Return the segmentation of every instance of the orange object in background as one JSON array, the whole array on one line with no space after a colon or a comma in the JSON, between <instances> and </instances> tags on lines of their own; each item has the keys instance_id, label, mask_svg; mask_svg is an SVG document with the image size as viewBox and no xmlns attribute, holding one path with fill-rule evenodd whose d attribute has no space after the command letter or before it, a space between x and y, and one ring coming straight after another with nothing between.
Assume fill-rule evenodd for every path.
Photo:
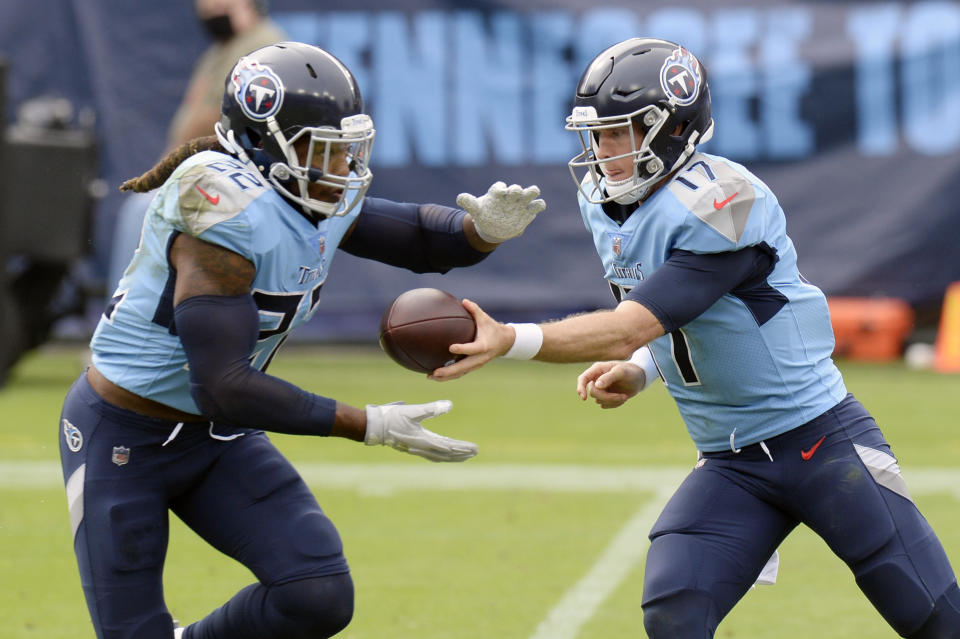
<instances>
[{"instance_id":1,"label":"orange object in background","mask_svg":"<svg viewBox=\"0 0 960 639\"><path fill-rule=\"evenodd\" d=\"M888 361L897 359L902 355L904 342L914 327L914 311L905 301L893 298L863 298L829 297L828 302L836 344L834 356L871 361Z\"/></svg>"},{"instance_id":2,"label":"orange object in background","mask_svg":"<svg viewBox=\"0 0 960 639\"><path fill-rule=\"evenodd\" d=\"M960 372L960 282L956 282L948 286L945 296L936 341L934 367L938 372Z\"/></svg>"}]
</instances>

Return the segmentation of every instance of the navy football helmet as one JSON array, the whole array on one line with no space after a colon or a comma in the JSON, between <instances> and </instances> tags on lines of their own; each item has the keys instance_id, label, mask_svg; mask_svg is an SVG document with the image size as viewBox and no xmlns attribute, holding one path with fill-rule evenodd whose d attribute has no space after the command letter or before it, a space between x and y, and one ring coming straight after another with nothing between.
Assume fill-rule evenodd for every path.
<instances>
[{"instance_id":1,"label":"navy football helmet","mask_svg":"<svg viewBox=\"0 0 960 639\"><path fill-rule=\"evenodd\" d=\"M697 145L709 140L713 133L710 96L706 71L696 58L683 47L668 41L650 38L633 38L612 46L598 55L585 70L577 86L573 111L566 121L566 129L578 132L583 151L568 162L571 173L582 194L592 203L615 201L621 204L630 204L646 196L655 183L683 164L693 153ZM600 161L597 156L597 131L625 126L629 128L633 151L629 153ZM633 156L633 175L616 182L605 180L601 168L603 162Z\"/></svg>"},{"instance_id":2,"label":"navy football helmet","mask_svg":"<svg viewBox=\"0 0 960 639\"><path fill-rule=\"evenodd\" d=\"M216 128L221 145L244 161L252 161L258 169L283 196L304 208L305 213L323 216L344 215L360 204L372 178L369 162L375 132L371 118L363 112L363 100L355 78L346 66L331 54L317 47L297 42L282 42L255 50L240 59L226 80L221 109L222 117ZM331 158L345 152L349 175L341 175L331 171ZM311 197L308 190L311 183L324 186L327 193L334 194L335 201L331 202ZM306 147L306 158L299 157L294 146Z\"/></svg>"}]
</instances>

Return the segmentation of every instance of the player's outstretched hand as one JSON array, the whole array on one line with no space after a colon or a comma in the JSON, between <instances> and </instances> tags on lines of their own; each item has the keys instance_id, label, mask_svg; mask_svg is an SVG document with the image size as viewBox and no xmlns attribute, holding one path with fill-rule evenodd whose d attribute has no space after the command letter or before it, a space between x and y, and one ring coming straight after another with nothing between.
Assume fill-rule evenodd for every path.
<instances>
[{"instance_id":1,"label":"player's outstretched hand","mask_svg":"<svg viewBox=\"0 0 960 639\"><path fill-rule=\"evenodd\" d=\"M646 375L643 369L635 364L628 361L606 361L595 363L577 377L577 392L581 400L591 397L603 408L615 408L621 406L645 387Z\"/></svg>"},{"instance_id":2,"label":"player's outstretched hand","mask_svg":"<svg viewBox=\"0 0 960 639\"><path fill-rule=\"evenodd\" d=\"M439 435L422 427L421 422L426 419L447 413L452 407L452 402L448 400L440 400L429 403L409 405L401 402L381 405L366 405L367 422L365 440L366 445L386 445L398 450L423 457L436 462L455 462L464 461L475 456L478 451L476 444Z\"/></svg>"},{"instance_id":3,"label":"player's outstretched hand","mask_svg":"<svg viewBox=\"0 0 960 639\"><path fill-rule=\"evenodd\" d=\"M536 184L525 188L515 184L508 186L503 181L498 181L489 187L488 192L478 198L468 193L460 193L456 200L457 204L472 216L478 234L484 240L491 243L500 243L520 235L536 216L546 208L545 200L539 199L540 191Z\"/></svg>"},{"instance_id":4,"label":"player's outstretched hand","mask_svg":"<svg viewBox=\"0 0 960 639\"><path fill-rule=\"evenodd\" d=\"M452 344L449 349L452 354L465 356L453 363L434 370L429 377L437 381L445 381L458 378L481 367L493 359L507 353L516 338L514 329L493 319L475 303L468 299L464 299L461 304L473 315L477 328L474 341L468 343Z\"/></svg>"}]
</instances>

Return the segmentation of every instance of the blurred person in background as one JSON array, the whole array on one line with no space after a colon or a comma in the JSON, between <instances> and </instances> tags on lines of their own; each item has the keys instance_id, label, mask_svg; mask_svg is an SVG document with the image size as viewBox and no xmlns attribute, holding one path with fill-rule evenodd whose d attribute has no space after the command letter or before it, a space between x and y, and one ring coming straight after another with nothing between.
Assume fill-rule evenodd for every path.
<instances>
[{"instance_id":1,"label":"blurred person in background","mask_svg":"<svg viewBox=\"0 0 960 639\"><path fill-rule=\"evenodd\" d=\"M195 9L198 18L213 41L197 61L182 100L170 124L167 137L167 152L192 139L212 134L213 127L220 117L223 92L223 81L241 56L251 51L286 39L285 33L268 17L266 0L196 0Z\"/></svg>"},{"instance_id":2,"label":"blurred person in background","mask_svg":"<svg viewBox=\"0 0 960 639\"><path fill-rule=\"evenodd\" d=\"M468 299L463 302L478 322L476 341L449 349L466 358L433 372L435 380L455 379L499 356L553 362L595 362L576 380L580 399L592 397L605 409L619 406L661 376L700 454L695 467L669 501L652 530L644 574L643 623L650 639L703 639L713 636L720 622L760 576L775 549L799 523L815 531L850 568L860 589L895 631L912 639L960 639L960 588L941 543L912 500L896 459L874 419L848 390L831 356L835 345L825 295L800 276L782 208L768 187L740 164L696 150L713 135L708 73L691 53L674 42L638 37L607 48L592 61L580 79L566 128L579 134L583 151L568 163L579 190L579 206L618 304L613 311L600 311L544 324L499 324Z\"/></svg>"},{"instance_id":3,"label":"blurred person in background","mask_svg":"<svg viewBox=\"0 0 960 639\"><path fill-rule=\"evenodd\" d=\"M168 127L165 154L194 138L212 135L214 125L219 121L223 94L223 82L238 59L245 53L286 39L285 33L269 18L267 0L195 0L195 12L212 42L196 62L183 97ZM119 280L138 242L143 218L152 195L135 193L128 196L118 211L106 281L110 287Z\"/></svg>"},{"instance_id":4,"label":"blurred person in background","mask_svg":"<svg viewBox=\"0 0 960 639\"><path fill-rule=\"evenodd\" d=\"M353 617L354 589L339 534L297 472L263 432L342 437L448 463L474 457L477 446L424 430L421 421L450 411L451 402L352 406L302 389L264 372L290 332L313 316L337 249L416 272L442 272L479 263L502 242L519 235L545 206L535 185L526 189L497 182L479 199L463 193L474 212L432 204L405 204L364 196L372 179L369 161L375 132L352 73L330 53L306 44L283 41L242 56L228 76L216 135L194 139L174 150L150 171L121 187L142 192L158 189L145 219L141 242L101 318L91 342L92 362L66 396L59 428L61 457L81 581L99 639L318 639L339 633ZM162 575L168 540L168 509L215 548L251 569L257 580L199 622L176 630L164 601Z\"/></svg>"}]
</instances>

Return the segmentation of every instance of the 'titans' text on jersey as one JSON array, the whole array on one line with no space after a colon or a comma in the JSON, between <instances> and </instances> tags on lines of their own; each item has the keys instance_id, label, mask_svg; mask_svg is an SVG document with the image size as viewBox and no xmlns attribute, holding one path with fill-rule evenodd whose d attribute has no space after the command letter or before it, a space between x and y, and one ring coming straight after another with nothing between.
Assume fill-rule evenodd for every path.
<instances>
[{"instance_id":1,"label":"'titans' text on jersey","mask_svg":"<svg viewBox=\"0 0 960 639\"><path fill-rule=\"evenodd\" d=\"M185 233L236 252L254 264L256 273L251 292L260 313L260 330L252 361L253 367L264 370L289 332L312 316L337 246L359 213L359 206L345 216L328 217L315 225L281 199L275 191L262 183L262 177L228 155L210 151L194 155L180 165L151 203L143 227L140 244L96 330L91 344L94 365L110 381L139 395L190 413L201 413L189 393L187 361L173 324L173 293L177 275L168 263L168 252L176 235Z\"/></svg>"},{"instance_id":2,"label":"'titans' text on jersey","mask_svg":"<svg viewBox=\"0 0 960 639\"><path fill-rule=\"evenodd\" d=\"M728 252L764 244L774 250L779 259L764 283L747 290L732 290L694 320L649 344L663 378L678 406L692 438L701 451L714 451L755 443L775 436L811 420L837 404L846 394L844 383L831 358L834 344L825 297L819 289L803 280L797 269L795 248L786 233L784 213L770 189L744 167L720 157L696 153L678 174L627 218L622 226L606 215L601 205L588 203L581 192L579 199L582 216L603 262L606 277L619 299L665 262L676 249L701 254ZM588 178L582 188L592 188Z\"/></svg>"}]
</instances>

